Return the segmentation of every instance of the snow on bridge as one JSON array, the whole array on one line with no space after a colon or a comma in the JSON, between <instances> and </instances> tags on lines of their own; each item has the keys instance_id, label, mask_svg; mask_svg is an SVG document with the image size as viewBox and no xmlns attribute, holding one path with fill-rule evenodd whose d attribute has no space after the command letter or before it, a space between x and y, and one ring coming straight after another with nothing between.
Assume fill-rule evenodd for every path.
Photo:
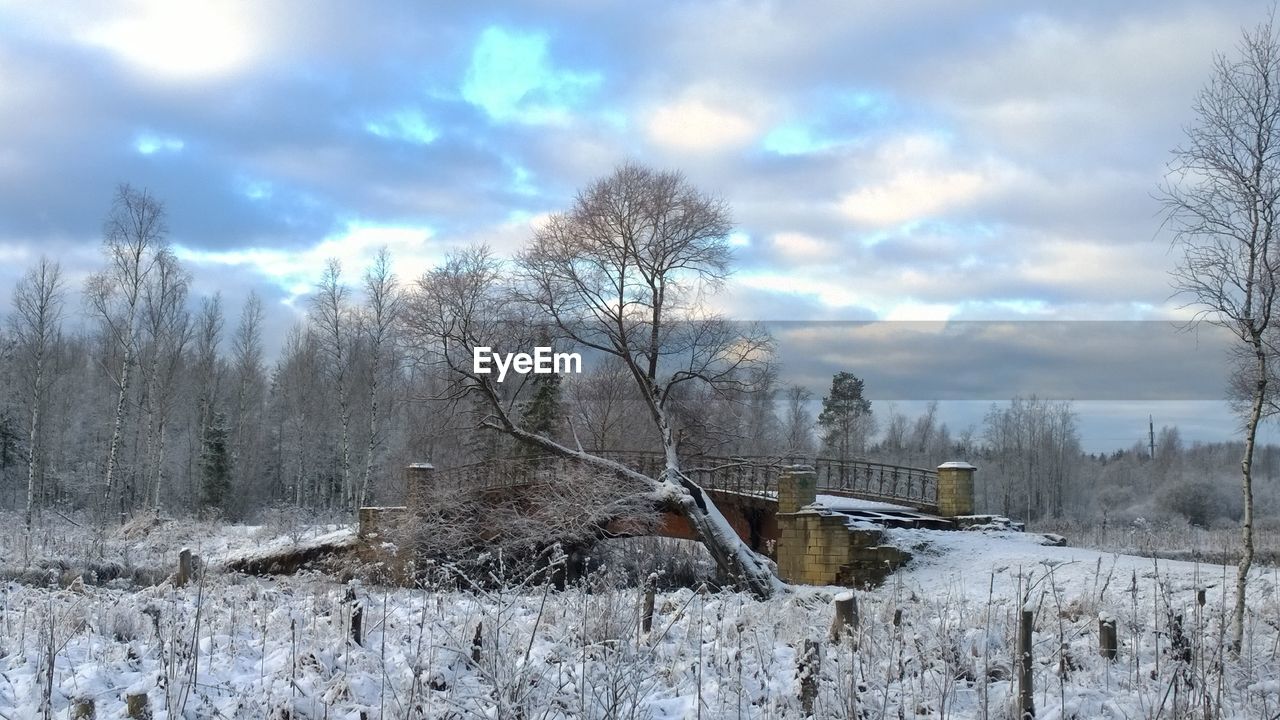
<instances>
[{"instance_id":1,"label":"snow on bridge","mask_svg":"<svg viewBox=\"0 0 1280 720\"><path fill-rule=\"evenodd\" d=\"M881 502L926 513L938 513L938 472L934 470L872 462L864 460L793 456L718 456L698 455L680 459L682 472L705 491L776 499L779 477L785 468L802 465L810 467L814 474L816 489L825 495ZM435 471L435 482L460 488L479 489L519 486L543 482L562 476L578 465L572 460L556 456L538 456L492 459ZM589 452L651 477L657 478L665 466L665 456L659 452L632 451L624 452Z\"/></svg>"},{"instance_id":2,"label":"snow on bridge","mask_svg":"<svg viewBox=\"0 0 1280 720\"><path fill-rule=\"evenodd\" d=\"M752 549L775 558L783 579L800 583L857 585L876 582L911 557L906 551L882 542L885 528L953 529L981 519L973 517L973 467L964 463L948 463L933 470L854 460L819 458L698 456L682 459L681 471L712 498L731 526ZM546 456L495 459L439 470L426 463L406 467L406 510L413 515L430 503L431 489L448 488L495 501L556 502L555 494L542 491L560 486L583 466L567 458ZM685 539L698 539L691 521L666 510L658 527L618 516L604 527L605 536L652 534ZM600 453L624 467L657 478L666 465L661 453ZM375 513L362 511L362 536L375 531L387 509Z\"/></svg>"}]
</instances>

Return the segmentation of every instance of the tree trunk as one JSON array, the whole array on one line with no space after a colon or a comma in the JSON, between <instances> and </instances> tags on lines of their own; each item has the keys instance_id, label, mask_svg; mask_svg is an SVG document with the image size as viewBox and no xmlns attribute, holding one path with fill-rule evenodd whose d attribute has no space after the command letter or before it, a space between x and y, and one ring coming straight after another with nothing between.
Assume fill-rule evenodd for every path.
<instances>
[{"instance_id":1,"label":"tree trunk","mask_svg":"<svg viewBox=\"0 0 1280 720\"><path fill-rule=\"evenodd\" d=\"M145 449L144 453L143 502L149 502L151 498L151 476L156 462L155 452L156 399L159 370L159 359L160 349L157 342L144 391L146 398Z\"/></svg>"},{"instance_id":2,"label":"tree trunk","mask_svg":"<svg viewBox=\"0 0 1280 720\"><path fill-rule=\"evenodd\" d=\"M369 394L368 398L369 422L368 430L369 434L364 471L358 498L358 507L365 504L372 474L378 426L377 420L378 406L377 398L378 384L378 372L380 357L380 340L374 344L371 360L371 370Z\"/></svg>"},{"instance_id":3,"label":"tree trunk","mask_svg":"<svg viewBox=\"0 0 1280 720\"><path fill-rule=\"evenodd\" d=\"M163 465L165 453L166 421L165 414L162 408L157 434L157 443L153 501L153 507L158 514L160 508L160 498L163 481Z\"/></svg>"},{"instance_id":4,"label":"tree trunk","mask_svg":"<svg viewBox=\"0 0 1280 720\"><path fill-rule=\"evenodd\" d=\"M727 520L699 486L676 469L668 467L667 477L676 476L676 486L671 489L679 495L675 504L681 515L687 519L696 531L701 542L708 550L719 567L728 576L736 579L754 596L760 599L767 599L775 595L782 585L765 559L753 551L737 534Z\"/></svg>"},{"instance_id":5,"label":"tree trunk","mask_svg":"<svg viewBox=\"0 0 1280 720\"><path fill-rule=\"evenodd\" d=\"M126 404L130 367L132 363L132 353L126 348L122 364L117 403L114 416L112 436L110 442L105 473L104 508L109 507L114 489L115 472Z\"/></svg>"},{"instance_id":6,"label":"tree trunk","mask_svg":"<svg viewBox=\"0 0 1280 720\"><path fill-rule=\"evenodd\" d=\"M1232 621L1231 651L1238 656L1242 648L1246 602L1247 579L1254 557L1252 467L1257 431L1261 418L1267 387L1267 358L1259 334L1254 333L1253 346L1257 363L1257 375L1252 406L1246 428L1245 447L1241 463L1242 477L1242 493L1244 504L1242 530L1242 551L1237 570L1235 604Z\"/></svg>"},{"instance_id":7,"label":"tree trunk","mask_svg":"<svg viewBox=\"0 0 1280 720\"><path fill-rule=\"evenodd\" d=\"M650 408L664 445L666 466L661 483L678 499L676 504L680 512L691 524L721 570L729 577L739 580L747 590L760 599L767 599L776 594L783 585L765 559L753 551L737 534L715 504L696 483L681 471L675 437L664 408L651 399Z\"/></svg>"},{"instance_id":8,"label":"tree trunk","mask_svg":"<svg viewBox=\"0 0 1280 720\"><path fill-rule=\"evenodd\" d=\"M347 510L355 512L355 499L350 470L350 425L351 417L349 399L344 391L340 389L341 396L340 403L340 417L342 432L342 499Z\"/></svg>"},{"instance_id":9,"label":"tree trunk","mask_svg":"<svg viewBox=\"0 0 1280 720\"><path fill-rule=\"evenodd\" d=\"M29 443L27 496L25 515L25 524L28 534L32 527L36 485L38 449L38 432L40 416L41 387L43 378L43 352L38 352L36 359L35 374L32 391L32 404L30 424Z\"/></svg>"},{"instance_id":10,"label":"tree trunk","mask_svg":"<svg viewBox=\"0 0 1280 720\"><path fill-rule=\"evenodd\" d=\"M737 580L758 599L769 599L786 587L778 578L766 559L754 552L737 534L715 505L699 486L680 471L675 448L664 416L657 410L659 430L664 431L666 464L662 477L655 479L615 461L570 448L514 425L505 415L500 416L503 424L486 423L481 426L500 431L559 456L574 460L590 467L617 473L651 484L671 510L688 520L719 567L727 576Z\"/></svg>"}]
</instances>

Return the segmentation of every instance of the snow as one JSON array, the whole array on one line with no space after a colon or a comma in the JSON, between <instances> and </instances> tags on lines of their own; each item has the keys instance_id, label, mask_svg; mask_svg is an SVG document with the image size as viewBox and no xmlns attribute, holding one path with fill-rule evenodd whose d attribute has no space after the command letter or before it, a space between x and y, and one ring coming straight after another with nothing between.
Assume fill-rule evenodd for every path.
<instances>
[{"instance_id":1,"label":"snow","mask_svg":"<svg viewBox=\"0 0 1280 720\"><path fill-rule=\"evenodd\" d=\"M1180 561L1162 560L1109 553L1069 546L1052 546L1053 537L1030 533L995 531L960 532L918 529L887 529L885 533L886 541L906 549L925 547L901 573L901 580L924 586L947 587L959 583L970 593L969 583L979 583L982 594L986 592L988 581L994 582L996 592L1011 592L1021 579L1030 574L1053 574L1055 581L1067 585L1094 584L1101 576L1127 580L1134 576L1160 581L1166 588L1191 593L1200 585L1219 586L1224 573L1234 579L1234 568ZM1260 573L1260 582L1270 587L1270 581Z\"/></svg>"},{"instance_id":2,"label":"snow","mask_svg":"<svg viewBox=\"0 0 1280 720\"><path fill-rule=\"evenodd\" d=\"M252 548L233 547L220 551L209 557L203 558L206 565L220 566L232 562L250 562L271 557L286 551L299 551L304 552L311 549L328 547L351 546L357 541L357 531L349 527L342 527L307 538L298 540L285 536L279 536L256 543Z\"/></svg>"},{"instance_id":3,"label":"snow","mask_svg":"<svg viewBox=\"0 0 1280 720\"><path fill-rule=\"evenodd\" d=\"M822 640L815 718L849 718L851 705L868 717L1005 718L1016 692L1013 676L1017 612L1026 605L1036 609L1032 656L1038 718L1202 717L1206 687L1213 717L1270 718L1280 707L1280 665L1275 657L1280 611L1276 568L1260 567L1252 579L1246 642L1238 661L1222 652L1223 622L1230 607L1234 569L1040 545L1037 536L993 531L886 530L886 540L910 549L915 559L878 589L798 588L761 603L744 593L662 592L657 597L653 632L638 632L640 588L622 587L607 572L586 586L561 592L538 586L460 592L447 586L411 589L341 584L315 574L267 579L210 571L200 585L143 588L0 586L0 719L39 717L50 629L54 639L53 716L65 718L74 699L93 698L98 717L122 717L128 692L146 692L155 720L219 716L248 718L475 717L800 718L797 665L805 640ZM233 546L286 544L256 529L202 527L209 537L184 537L211 558L227 557ZM862 620L853 637L834 645L826 641L834 598L855 594ZM1121 650L1114 664L1097 655L1098 617L1114 617ZM1170 615L1179 615L1194 658L1182 664L1171 651ZM350 642L349 589L364 609L363 644ZM343 542L349 529L329 528L304 542ZM166 550L133 549L166 557L177 530L152 532ZM1210 589L1203 609L1194 602L1198 586ZM478 626L481 638L477 662L471 659Z\"/></svg>"},{"instance_id":4,"label":"snow","mask_svg":"<svg viewBox=\"0 0 1280 720\"><path fill-rule=\"evenodd\" d=\"M884 502L829 495L817 495L814 504L823 506L829 510L840 512L863 511L894 511L919 512L913 508Z\"/></svg>"}]
</instances>

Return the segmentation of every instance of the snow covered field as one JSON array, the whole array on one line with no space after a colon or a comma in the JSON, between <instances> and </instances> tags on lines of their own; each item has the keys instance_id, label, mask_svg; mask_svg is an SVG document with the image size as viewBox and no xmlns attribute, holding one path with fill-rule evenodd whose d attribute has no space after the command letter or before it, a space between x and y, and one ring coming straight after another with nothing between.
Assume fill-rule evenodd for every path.
<instances>
[{"instance_id":1,"label":"snow covered field","mask_svg":"<svg viewBox=\"0 0 1280 720\"><path fill-rule=\"evenodd\" d=\"M805 588L763 604L738 593L660 592L652 633L639 633L640 591L621 587L607 569L589 586L558 592L542 586L471 591L343 586L315 574L270 579L213 573L194 586L45 588L11 582L0 589L0 719L37 718L47 695L55 717L69 717L76 704L91 699L98 718L124 717L127 695L145 694L153 718L328 718L802 718L797 664L806 640L822 640L814 717L1011 718L1016 613L1027 600L1037 608L1034 640L1036 704L1040 718L1275 717L1280 711L1280 603L1277 570L1263 567L1254 579L1246 647L1237 661L1224 653L1223 616L1232 569L1038 545L1030 534L893 531L895 542L918 547L915 560L881 588L856 594L862 621L853 637L827 643L835 589ZM205 528L207 554L274 542L264 530ZM1098 656L1097 618L1107 612L1118 619L1120 657L1112 664ZM351 640L351 591L362 609L360 645ZM160 531L155 558L169 558L173 530ZM1196 603L1196 588L1205 588L1205 606Z\"/></svg>"}]
</instances>

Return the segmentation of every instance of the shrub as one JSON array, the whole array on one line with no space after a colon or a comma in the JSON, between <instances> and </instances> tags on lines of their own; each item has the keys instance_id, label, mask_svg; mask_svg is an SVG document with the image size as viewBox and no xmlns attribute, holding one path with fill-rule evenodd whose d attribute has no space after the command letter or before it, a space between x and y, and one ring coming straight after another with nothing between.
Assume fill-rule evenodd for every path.
<instances>
[{"instance_id":1,"label":"shrub","mask_svg":"<svg viewBox=\"0 0 1280 720\"><path fill-rule=\"evenodd\" d=\"M1207 528L1224 519L1238 521L1242 514L1240 502L1230 486L1205 480L1188 480L1173 484L1166 488L1160 497L1160 504L1164 509L1182 516L1193 525Z\"/></svg>"}]
</instances>

